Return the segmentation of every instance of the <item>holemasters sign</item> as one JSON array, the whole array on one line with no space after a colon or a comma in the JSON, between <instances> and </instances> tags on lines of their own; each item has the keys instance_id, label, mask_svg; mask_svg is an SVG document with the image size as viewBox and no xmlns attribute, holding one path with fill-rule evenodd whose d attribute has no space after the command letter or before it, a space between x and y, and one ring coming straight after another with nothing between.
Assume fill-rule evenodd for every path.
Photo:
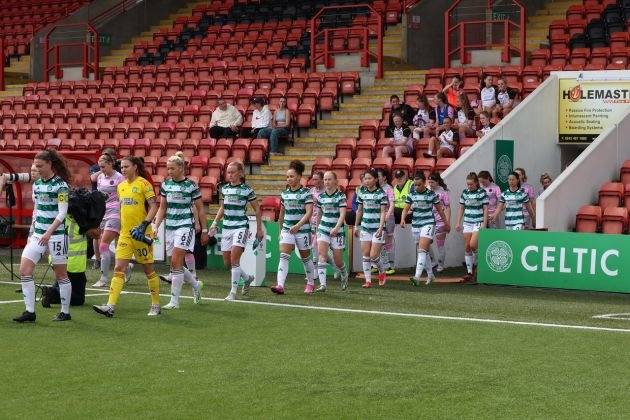
<instances>
[{"instance_id":1,"label":"holemasters sign","mask_svg":"<svg viewBox=\"0 0 630 420\"><path fill-rule=\"evenodd\" d=\"M578 82L575 78L559 80L559 143L579 143L590 142L611 125L617 123L630 104L630 80L586 81Z\"/></svg>"},{"instance_id":2,"label":"holemasters sign","mask_svg":"<svg viewBox=\"0 0 630 420\"><path fill-rule=\"evenodd\" d=\"M618 235L567 233L530 231L515 231L484 229L480 234L478 260L478 279L480 283L616 292L630 293L630 237L626 235Z\"/></svg>"}]
</instances>

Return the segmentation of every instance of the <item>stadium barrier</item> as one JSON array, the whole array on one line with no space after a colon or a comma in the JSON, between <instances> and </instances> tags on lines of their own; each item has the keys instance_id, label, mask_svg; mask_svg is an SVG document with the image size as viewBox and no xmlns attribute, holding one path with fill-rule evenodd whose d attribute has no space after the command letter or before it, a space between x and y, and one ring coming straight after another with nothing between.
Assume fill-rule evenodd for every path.
<instances>
[{"instance_id":1,"label":"stadium barrier","mask_svg":"<svg viewBox=\"0 0 630 420\"><path fill-rule=\"evenodd\" d=\"M478 264L478 283L597 291L630 293L630 237L626 235L610 235L564 232L522 231L514 231L487 229L480 232Z\"/></svg>"}]
</instances>

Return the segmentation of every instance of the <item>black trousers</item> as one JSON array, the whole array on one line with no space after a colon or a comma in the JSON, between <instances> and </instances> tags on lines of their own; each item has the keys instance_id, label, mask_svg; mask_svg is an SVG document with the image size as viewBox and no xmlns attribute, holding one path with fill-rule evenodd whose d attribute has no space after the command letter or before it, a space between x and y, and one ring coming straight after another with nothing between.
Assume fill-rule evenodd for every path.
<instances>
[{"instance_id":1,"label":"black trousers","mask_svg":"<svg viewBox=\"0 0 630 420\"><path fill-rule=\"evenodd\" d=\"M72 273L68 272L68 276L72 285L72 292L70 306L82 306L85 302L85 292L87 280L85 272L77 273ZM56 280L50 289L50 304L60 304L59 286Z\"/></svg>"},{"instance_id":2,"label":"black trousers","mask_svg":"<svg viewBox=\"0 0 630 420\"><path fill-rule=\"evenodd\" d=\"M233 138L237 136L238 132L233 131L230 127L226 127L214 126L209 129L209 133L210 137L215 139L224 138Z\"/></svg>"},{"instance_id":3,"label":"black trousers","mask_svg":"<svg viewBox=\"0 0 630 420\"><path fill-rule=\"evenodd\" d=\"M401 220L403 208L394 207L394 213L395 221L396 225L399 225ZM406 223L411 223L412 216L411 212L409 212L406 219Z\"/></svg>"}]
</instances>

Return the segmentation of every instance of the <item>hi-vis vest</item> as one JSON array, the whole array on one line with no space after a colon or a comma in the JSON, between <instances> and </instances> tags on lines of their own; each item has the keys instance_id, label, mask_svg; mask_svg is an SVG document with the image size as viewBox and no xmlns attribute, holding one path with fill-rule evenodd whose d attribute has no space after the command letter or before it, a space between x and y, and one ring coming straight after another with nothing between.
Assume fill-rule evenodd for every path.
<instances>
[{"instance_id":1,"label":"hi-vis vest","mask_svg":"<svg viewBox=\"0 0 630 420\"><path fill-rule=\"evenodd\" d=\"M393 187L394 193L394 204L395 208L404 208L406 199L409 194L413 181L408 179L402 189L399 189L397 185Z\"/></svg>"},{"instance_id":2,"label":"hi-vis vest","mask_svg":"<svg viewBox=\"0 0 630 420\"><path fill-rule=\"evenodd\" d=\"M65 223L67 227L68 249L68 254L67 271L73 273L80 273L86 271L87 261L87 241L84 235L79 234L79 226L71 216L66 216Z\"/></svg>"}]
</instances>

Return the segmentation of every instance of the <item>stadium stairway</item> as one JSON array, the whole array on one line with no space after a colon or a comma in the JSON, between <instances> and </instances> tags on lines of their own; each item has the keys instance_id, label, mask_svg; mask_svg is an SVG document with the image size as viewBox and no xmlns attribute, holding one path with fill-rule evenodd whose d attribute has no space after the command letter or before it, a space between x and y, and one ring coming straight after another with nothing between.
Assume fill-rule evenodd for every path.
<instances>
[{"instance_id":1,"label":"stadium stairway","mask_svg":"<svg viewBox=\"0 0 630 420\"><path fill-rule=\"evenodd\" d=\"M529 53L541 47L541 44L549 46L549 26L552 21L565 19L566 11L570 6L582 4L582 0L550 0L540 9L533 15L528 17L526 25L526 51ZM518 42L518 34L512 34L512 42Z\"/></svg>"},{"instance_id":2,"label":"stadium stairway","mask_svg":"<svg viewBox=\"0 0 630 420\"><path fill-rule=\"evenodd\" d=\"M128 42L121 45L120 48L112 50L110 54L102 58L100 65L101 68L110 67L122 67L126 58L132 55L134 46L144 41L153 41L153 34L163 28L171 28L175 20L180 17L188 17L192 16L193 8L199 5L208 3L207 1L201 0L196 0L191 2L187 2L185 6L179 9L157 24L133 38Z\"/></svg>"}]
</instances>

